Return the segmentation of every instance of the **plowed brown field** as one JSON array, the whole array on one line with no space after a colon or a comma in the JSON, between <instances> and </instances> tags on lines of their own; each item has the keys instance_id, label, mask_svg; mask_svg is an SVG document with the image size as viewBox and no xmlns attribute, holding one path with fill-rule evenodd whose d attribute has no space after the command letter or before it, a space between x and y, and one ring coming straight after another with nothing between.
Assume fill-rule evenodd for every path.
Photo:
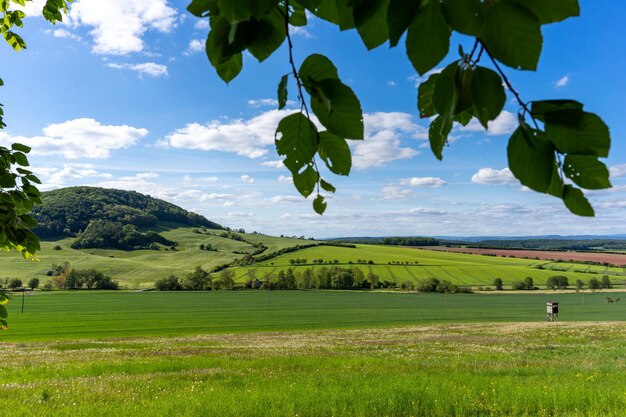
<instances>
[{"instance_id":1,"label":"plowed brown field","mask_svg":"<svg viewBox=\"0 0 626 417\"><path fill-rule=\"evenodd\" d=\"M626 254L623 255L610 253L554 251L521 250L509 249L496 249L474 248L464 248L436 247L420 247L418 249L483 255L484 254L521 258L536 258L545 260L574 261L591 261L604 263L606 262L612 265L617 266L626 265Z\"/></svg>"}]
</instances>

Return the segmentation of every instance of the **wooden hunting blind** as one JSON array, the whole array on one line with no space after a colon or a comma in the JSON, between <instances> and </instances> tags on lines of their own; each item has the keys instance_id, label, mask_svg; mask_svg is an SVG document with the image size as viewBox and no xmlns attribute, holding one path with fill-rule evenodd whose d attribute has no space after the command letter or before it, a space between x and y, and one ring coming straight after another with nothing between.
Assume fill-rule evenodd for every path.
<instances>
[{"instance_id":1,"label":"wooden hunting blind","mask_svg":"<svg viewBox=\"0 0 626 417\"><path fill-rule=\"evenodd\" d=\"M549 321L558 321L558 314L559 310L558 306L558 302L550 301L551 302L547 302L547 315L546 320Z\"/></svg>"}]
</instances>

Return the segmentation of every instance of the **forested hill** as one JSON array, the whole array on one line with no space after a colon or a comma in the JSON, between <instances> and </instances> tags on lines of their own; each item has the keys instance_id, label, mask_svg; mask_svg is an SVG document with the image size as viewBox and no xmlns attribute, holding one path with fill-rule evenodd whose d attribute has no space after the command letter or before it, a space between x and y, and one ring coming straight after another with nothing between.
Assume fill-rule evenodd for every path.
<instances>
[{"instance_id":1,"label":"forested hill","mask_svg":"<svg viewBox=\"0 0 626 417\"><path fill-rule=\"evenodd\" d=\"M58 189L43 193L42 204L34 209L34 214L40 224L34 231L41 237L59 236L63 235L70 236L76 235L80 231L84 231L92 220L134 225L138 227L150 227L155 226L162 222L173 222L194 227L204 227L222 230L222 226L207 219L203 216L188 211L168 202L132 191L81 186Z\"/></svg>"}]
</instances>

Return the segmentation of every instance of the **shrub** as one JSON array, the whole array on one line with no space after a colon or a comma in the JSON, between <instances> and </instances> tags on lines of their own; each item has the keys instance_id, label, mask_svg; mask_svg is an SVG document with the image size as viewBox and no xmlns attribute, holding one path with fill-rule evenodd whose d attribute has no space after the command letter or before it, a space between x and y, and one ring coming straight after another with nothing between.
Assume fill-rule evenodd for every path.
<instances>
[{"instance_id":1,"label":"shrub","mask_svg":"<svg viewBox=\"0 0 626 417\"><path fill-rule=\"evenodd\" d=\"M526 288L526 286L524 282L520 281L517 281L512 284L512 289L515 290L525 290Z\"/></svg>"},{"instance_id":2,"label":"shrub","mask_svg":"<svg viewBox=\"0 0 626 417\"><path fill-rule=\"evenodd\" d=\"M429 278L420 281L417 286L417 290L421 292L425 292L427 293L436 291L438 286L440 283L439 279L433 278Z\"/></svg>"},{"instance_id":3,"label":"shrub","mask_svg":"<svg viewBox=\"0 0 626 417\"><path fill-rule=\"evenodd\" d=\"M9 281L8 286L10 289L14 290L23 286L22 282L20 279L14 278Z\"/></svg>"},{"instance_id":4,"label":"shrub","mask_svg":"<svg viewBox=\"0 0 626 417\"><path fill-rule=\"evenodd\" d=\"M28 283L28 287L32 290L39 287L40 280L38 279L40 278L32 278Z\"/></svg>"},{"instance_id":5,"label":"shrub","mask_svg":"<svg viewBox=\"0 0 626 417\"><path fill-rule=\"evenodd\" d=\"M613 288L612 282L610 280L608 275L603 275L603 276L600 282L600 288L604 288L609 289Z\"/></svg>"},{"instance_id":6,"label":"shrub","mask_svg":"<svg viewBox=\"0 0 626 417\"><path fill-rule=\"evenodd\" d=\"M53 249L57 251L63 250L61 249L63 248L59 245L55 245Z\"/></svg>"},{"instance_id":7,"label":"shrub","mask_svg":"<svg viewBox=\"0 0 626 417\"><path fill-rule=\"evenodd\" d=\"M503 290L503 282L501 278L495 278L492 285L494 286L496 290L500 291Z\"/></svg>"},{"instance_id":8,"label":"shrub","mask_svg":"<svg viewBox=\"0 0 626 417\"><path fill-rule=\"evenodd\" d=\"M155 288L160 291L178 291L183 289L183 283L174 275L172 274L167 277L160 279L155 282Z\"/></svg>"}]
</instances>

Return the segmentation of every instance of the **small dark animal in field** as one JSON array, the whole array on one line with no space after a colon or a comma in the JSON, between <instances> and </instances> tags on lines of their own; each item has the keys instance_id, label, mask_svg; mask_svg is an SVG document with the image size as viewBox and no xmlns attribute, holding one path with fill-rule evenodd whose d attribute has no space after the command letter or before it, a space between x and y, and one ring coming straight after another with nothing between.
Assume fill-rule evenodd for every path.
<instances>
[{"instance_id":1,"label":"small dark animal in field","mask_svg":"<svg viewBox=\"0 0 626 417\"><path fill-rule=\"evenodd\" d=\"M608 304L609 302L609 304L614 302L614 300L610 297L605 297L607 302Z\"/></svg>"}]
</instances>

